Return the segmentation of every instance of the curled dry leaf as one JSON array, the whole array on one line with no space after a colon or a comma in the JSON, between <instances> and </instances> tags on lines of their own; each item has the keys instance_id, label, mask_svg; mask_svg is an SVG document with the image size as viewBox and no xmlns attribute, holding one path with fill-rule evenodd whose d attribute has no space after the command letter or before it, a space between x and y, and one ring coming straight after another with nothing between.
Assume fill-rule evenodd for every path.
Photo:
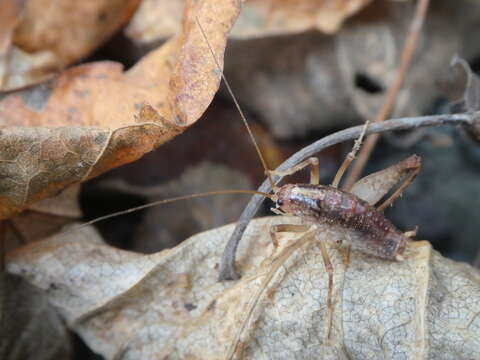
<instances>
[{"instance_id":1,"label":"curled dry leaf","mask_svg":"<svg viewBox=\"0 0 480 360\"><path fill-rule=\"evenodd\" d=\"M242 13L232 32L232 37L239 38L245 38L292 34L314 29L327 33L334 33L340 28L344 20L357 12L371 2L371 0L299 0L249 0L244 3ZM162 1L158 0L144 0L127 28L127 35L138 43L149 43L167 38L178 31L185 0Z\"/></svg>"},{"instance_id":2,"label":"curled dry leaf","mask_svg":"<svg viewBox=\"0 0 480 360\"><path fill-rule=\"evenodd\" d=\"M92 349L110 359L164 358L185 359L278 358L367 359L472 359L480 357L480 274L470 266L443 258L424 241L410 244L404 262L385 261L352 251L349 257L346 247L328 247L334 267L334 307L331 339L325 340L328 327L327 294L327 278L317 240L333 241L345 238L345 234L330 227L321 228L317 239L310 233L292 236L287 234L280 239L280 247L273 255L268 228L275 223L293 223L295 218L272 217L255 220L249 225L245 241L241 243L238 259L244 275L240 281L219 283L217 260L234 226L229 225L194 236L175 248L151 255L141 255L105 246L91 228L83 228L80 233L64 234L26 247L10 254L7 265L12 273L21 273L48 293L51 302L57 306L68 323L87 343Z\"/></svg>"},{"instance_id":3,"label":"curled dry leaf","mask_svg":"<svg viewBox=\"0 0 480 360\"><path fill-rule=\"evenodd\" d=\"M463 98L456 104L457 110L461 111L474 112L480 109L480 77L473 73L467 61L458 57L453 57L451 64L453 66L457 66L464 71L465 79ZM476 117L473 125L468 127L467 130L474 139L478 142L480 142L480 118Z\"/></svg>"},{"instance_id":4,"label":"curled dry leaf","mask_svg":"<svg viewBox=\"0 0 480 360\"><path fill-rule=\"evenodd\" d=\"M220 78L214 62L195 20L195 15L199 18L218 57L222 59L227 35L239 12L239 0L222 1L204 0L193 2L187 6L182 32L163 46L147 55L130 70L124 73L120 64L109 62L100 62L83 65L67 70L56 79L45 84L9 95L0 102L1 145L0 149L0 218L5 218L38 200L51 196L67 186L95 176L109 169L135 160L184 130L199 118L211 101L219 85Z\"/></svg>"},{"instance_id":5,"label":"curled dry leaf","mask_svg":"<svg viewBox=\"0 0 480 360\"><path fill-rule=\"evenodd\" d=\"M2 51L2 39L0 39L0 90L9 90L37 83L53 75L66 66L88 55L106 40L130 19L139 4L140 0L90 1L80 1L58 0L53 2L48 0L3 0L1 6L0 25L4 19L4 24L9 27L8 32L0 32L0 36L8 40L9 46Z\"/></svg>"}]
</instances>

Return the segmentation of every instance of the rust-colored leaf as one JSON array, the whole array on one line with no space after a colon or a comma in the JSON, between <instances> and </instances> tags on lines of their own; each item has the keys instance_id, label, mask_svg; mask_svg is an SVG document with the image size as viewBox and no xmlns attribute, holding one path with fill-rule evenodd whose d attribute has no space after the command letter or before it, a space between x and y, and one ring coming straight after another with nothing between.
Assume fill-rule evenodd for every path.
<instances>
[{"instance_id":1,"label":"rust-colored leaf","mask_svg":"<svg viewBox=\"0 0 480 360\"><path fill-rule=\"evenodd\" d=\"M11 45L2 60L0 56L1 80L0 90L10 90L40 82L52 76L66 66L88 55L106 40L130 19L139 4L140 0L90 1L79 1L61 0L57 1L43 0L2 0L2 14L6 10L0 21L9 14L10 33L3 32L0 36L10 38ZM13 22L12 11L12 7L16 7L17 21ZM1 45L2 39L0 39L0 54L1 56Z\"/></svg>"},{"instance_id":2,"label":"rust-colored leaf","mask_svg":"<svg viewBox=\"0 0 480 360\"><path fill-rule=\"evenodd\" d=\"M297 33L314 29L327 33L334 33L340 28L344 20L356 13L370 3L371 0L278 0L249 0L244 3L242 14L232 32L232 36L238 38L246 38ZM162 1L158 0L144 0L127 28L127 35L139 43L147 43L166 38L176 33L180 25L181 13L184 6L185 0Z\"/></svg>"},{"instance_id":3,"label":"rust-colored leaf","mask_svg":"<svg viewBox=\"0 0 480 360\"><path fill-rule=\"evenodd\" d=\"M21 19L24 5L24 0L3 0L0 4L1 8L0 15L0 59L5 56L7 52L11 45L13 32L16 27Z\"/></svg>"},{"instance_id":4,"label":"rust-colored leaf","mask_svg":"<svg viewBox=\"0 0 480 360\"><path fill-rule=\"evenodd\" d=\"M147 55L128 71L123 73L121 65L111 62L97 62L74 67L62 73L59 77L44 84L9 95L0 102L1 145L0 150L0 218L5 218L38 200L51 196L67 186L93 177L109 169L135 160L184 130L199 118L211 101L219 85L220 77L207 45L195 21L195 15L199 19L218 57L222 60L227 35L239 12L239 0L231 0L218 3L213 0L204 0L191 3L186 9L182 32L163 46Z\"/></svg>"}]
</instances>

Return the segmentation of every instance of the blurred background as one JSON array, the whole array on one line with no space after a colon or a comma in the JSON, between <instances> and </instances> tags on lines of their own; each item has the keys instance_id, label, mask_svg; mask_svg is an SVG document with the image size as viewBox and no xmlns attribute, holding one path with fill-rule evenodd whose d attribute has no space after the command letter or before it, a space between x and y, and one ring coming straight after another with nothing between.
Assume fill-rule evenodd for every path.
<instances>
[{"instance_id":1,"label":"blurred background","mask_svg":"<svg viewBox=\"0 0 480 360\"><path fill-rule=\"evenodd\" d=\"M366 2L357 14L347 19L326 21L326 25L313 24L306 16L287 22L288 5L272 5L270 16L283 26L267 26L258 19L265 15L259 1L247 2L232 34L225 54L225 73L249 120L270 167L274 168L299 149L328 134L373 118L381 105L387 88L394 77L416 3L409 1L383 2ZM88 183L82 188L81 201L85 220L157 199L217 189L256 188L263 179L263 169L231 99L223 86L202 118L186 132L138 161L114 170ZM461 129L442 127L383 135L363 175L385 168L415 152L423 157L423 170L403 196L387 212L387 216L401 229L407 230L419 226L418 239L427 239L446 256L473 263L480 247L477 235L480 225L477 216L480 204L479 187L480 147ZM471 1L436 1L430 6L413 61L391 118L449 112L451 103L461 97L461 86L451 79L456 73L448 66L454 54L466 58L475 71L480 65L480 46L472 34L480 25L480 6ZM99 227L108 241L118 246L144 252L153 252L171 246L197 232L235 221L249 199L242 194L187 201L155 208L99 223ZM167 26L154 30L155 18L148 24L139 10L125 31L118 33L88 60L106 59L120 61L128 68L150 49L157 47L171 29ZM329 183L352 143L332 147L320 154L322 183ZM287 181L306 182L308 177L299 175ZM168 171L156 165L168 162ZM268 213L270 204L266 204L264 214Z\"/></svg>"},{"instance_id":2,"label":"blurred background","mask_svg":"<svg viewBox=\"0 0 480 360\"><path fill-rule=\"evenodd\" d=\"M417 3L413 1L306 1L247 0L230 37L225 56L225 73L244 111L270 168L274 168L296 151L324 136L375 117L398 68L403 46ZM103 2L75 9L75 22L69 16L74 6L67 1L33 1L17 2L18 9L25 11L22 25L15 30L15 46L1 55L10 57L10 62L0 62L1 89L4 94L44 81L67 66L103 60L120 62L127 70L179 30L185 1L144 0ZM75 193L78 197L83 221L159 199L220 189L256 189L264 178L263 169L231 99L223 85L201 119L182 134L139 160L113 170L82 185ZM422 171L400 200L386 211L386 216L403 231L419 226L418 239L426 239L445 256L472 264L480 265L479 221L480 197L480 146L461 128L437 127L383 135L369 161L363 175L385 168L415 153L423 157ZM390 118L451 112L453 103L461 97L463 88L449 65L454 54L466 59L474 71L480 70L480 3L467 0L456 1L436 0L430 4L414 57ZM193 234L236 221L249 199L244 195L230 195L184 201L149 209L100 222L97 226L105 240L111 245L144 253L153 253L176 245ZM13 218L8 234L10 247L51 234L80 214L75 211L65 216L32 212ZM329 183L352 144L347 142L319 153L322 183ZM44 225L25 233L23 225L33 219ZM288 179L293 182L306 182L309 174L298 174ZM259 215L269 214L267 202ZM0 2L5 14L8 7Z\"/></svg>"}]
</instances>

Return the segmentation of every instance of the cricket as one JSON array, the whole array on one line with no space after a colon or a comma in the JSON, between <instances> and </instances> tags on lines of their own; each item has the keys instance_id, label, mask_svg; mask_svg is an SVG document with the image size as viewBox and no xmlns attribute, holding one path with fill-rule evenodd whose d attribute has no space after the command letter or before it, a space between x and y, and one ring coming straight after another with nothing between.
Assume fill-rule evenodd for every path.
<instances>
[{"instance_id":1,"label":"cricket","mask_svg":"<svg viewBox=\"0 0 480 360\"><path fill-rule=\"evenodd\" d=\"M480 262L476 219L480 131L480 78L474 72L480 65L469 30L474 27L474 4L434 3L427 19L428 0L386 4L366 1L346 2L198 0L153 3L134 0L125 4L127 15L120 13L120 7L65 8L56 15L93 14L93 21L65 22L66 34L57 41L69 51L73 32L81 49L81 33L91 43L83 55L56 67L48 61L48 78L37 80L36 67L17 67L17 53L28 59L53 52L32 29L34 52L20 47L24 29L14 30L3 76L6 92L0 98L3 142L0 183L2 187L0 257L0 314L6 325L0 333L0 358L29 353L30 358L58 355L62 358L149 359L364 359L480 358ZM451 63L463 70L447 83L449 57L454 49L463 50ZM48 34L57 34L61 24L48 28L50 17L36 15ZM21 10L15 22L31 21ZM328 20L329 32L321 27Z\"/></svg>"},{"instance_id":2,"label":"cricket","mask_svg":"<svg viewBox=\"0 0 480 360\"><path fill-rule=\"evenodd\" d=\"M394 202L412 182L421 169L421 157L413 155L404 160L385 169L369 175L359 180L349 189L339 188L343 176L359 150L370 121L365 122L360 135L354 143L352 150L348 153L330 185L320 185L320 164L318 158L311 157L284 171L269 169L251 130L247 119L224 74L200 21L196 17L196 22L211 53L212 58L237 109L260 160L272 189L272 193L249 190L223 190L187 195L153 202L103 216L69 229L68 232L103 220L150 207L200 197L236 193L257 194L269 199L273 202L272 212L279 215L291 215L300 218L302 224L279 224L271 226L270 235L274 250L278 247L278 234L283 232L298 233L314 233L319 231L317 226L327 224L344 232L352 249L389 261L403 261L408 242L416 235L416 230L403 232L396 228L383 214L383 210ZM333 311L333 282L334 270L324 241L319 241L324 266L328 276L328 297L326 302L330 315L329 323L331 328L331 315ZM279 186L273 179L274 175L282 179L308 167L310 168L310 184L287 184ZM223 257L220 262L220 270L234 266L236 248L239 240L229 239L234 242L233 258ZM376 204L398 184L397 189L379 205ZM220 273L219 277L220 281L229 279ZM331 336L329 328L327 337Z\"/></svg>"}]
</instances>

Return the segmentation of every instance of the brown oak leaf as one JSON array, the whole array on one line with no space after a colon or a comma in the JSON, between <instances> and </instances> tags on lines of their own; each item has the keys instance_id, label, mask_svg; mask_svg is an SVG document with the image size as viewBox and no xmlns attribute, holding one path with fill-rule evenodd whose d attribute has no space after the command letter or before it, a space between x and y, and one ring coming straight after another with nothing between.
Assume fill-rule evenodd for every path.
<instances>
[{"instance_id":1,"label":"brown oak leaf","mask_svg":"<svg viewBox=\"0 0 480 360\"><path fill-rule=\"evenodd\" d=\"M179 35L145 56L131 69L124 73L120 64L105 61L86 64L68 69L53 80L35 87L16 92L5 97L0 102L0 218L5 218L39 200L54 195L67 186L86 180L112 168L135 160L183 131L200 117L211 101L219 86L220 76L207 44L196 22L196 16L202 25L217 57L223 67L223 56L227 35L239 12L239 0L221 1L204 0L190 2L186 8L182 30Z\"/></svg>"}]
</instances>

